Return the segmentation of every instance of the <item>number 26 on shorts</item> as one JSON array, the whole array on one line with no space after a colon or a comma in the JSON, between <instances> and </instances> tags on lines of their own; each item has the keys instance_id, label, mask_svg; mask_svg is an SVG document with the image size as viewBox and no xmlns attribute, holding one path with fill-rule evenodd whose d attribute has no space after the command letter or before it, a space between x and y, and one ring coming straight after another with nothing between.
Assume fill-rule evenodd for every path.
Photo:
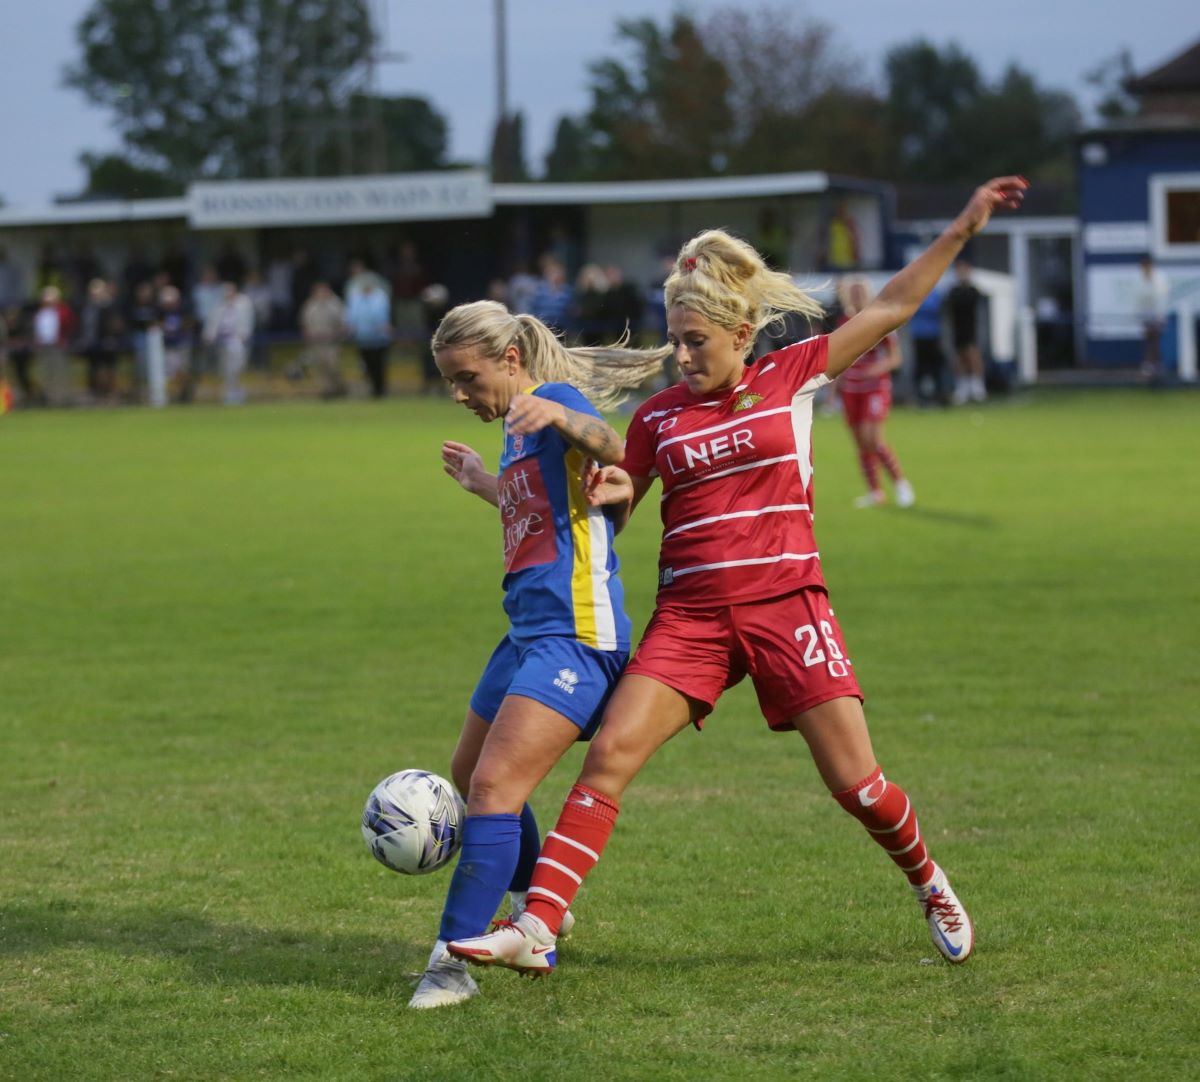
<instances>
[{"instance_id":1,"label":"number 26 on shorts","mask_svg":"<svg viewBox=\"0 0 1200 1082\"><path fill-rule=\"evenodd\" d=\"M803 646L803 661L806 668L825 663L830 675L836 677L844 677L848 675L850 662L846 658L837 641L833 626L827 620L821 620L818 627L811 624L803 625L794 629L794 639Z\"/></svg>"}]
</instances>

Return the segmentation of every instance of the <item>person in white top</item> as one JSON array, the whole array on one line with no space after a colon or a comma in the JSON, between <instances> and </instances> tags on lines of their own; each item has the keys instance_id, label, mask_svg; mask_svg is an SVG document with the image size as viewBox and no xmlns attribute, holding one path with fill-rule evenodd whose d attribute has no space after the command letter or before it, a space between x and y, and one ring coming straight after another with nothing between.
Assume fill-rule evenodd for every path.
<instances>
[{"instance_id":1,"label":"person in white top","mask_svg":"<svg viewBox=\"0 0 1200 1082\"><path fill-rule=\"evenodd\" d=\"M249 298L240 292L236 282L226 282L219 302L205 321L203 335L205 343L215 348L219 362L223 383L223 400L226 405L236 405L244 401L245 393L241 385L241 374L246 366L248 348L254 332L255 320L254 306Z\"/></svg>"},{"instance_id":2,"label":"person in white top","mask_svg":"<svg viewBox=\"0 0 1200 1082\"><path fill-rule=\"evenodd\" d=\"M1143 380L1150 381L1158 379L1161 373L1161 338L1166 319L1168 303L1168 284L1163 274L1156 269L1151 259L1147 256L1140 261L1141 275L1135 295L1136 313L1142 325L1143 337L1143 347L1141 369Z\"/></svg>"},{"instance_id":3,"label":"person in white top","mask_svg":"<svg viewBox=\"0 0 1200 1082\"><path fill-rule=\"evenodd\" d=\"M39 306L33 318L33 335L36 358L44 379L49 405L66 405L70 399L70 370L67 346L73 331L73 314L64 302L60 290L55 286L46 286L41 293Z\"/></svg>"}]
</instances>

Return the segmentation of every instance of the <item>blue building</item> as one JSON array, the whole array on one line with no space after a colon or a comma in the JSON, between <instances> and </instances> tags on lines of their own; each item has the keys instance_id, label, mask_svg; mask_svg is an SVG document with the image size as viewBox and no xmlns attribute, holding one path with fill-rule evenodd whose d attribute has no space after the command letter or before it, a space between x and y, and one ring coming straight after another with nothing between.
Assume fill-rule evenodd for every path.
<instances>
[{"instance_id":1,"label":"blue building","mask_svg":"<svg viewBox=\"0 0 1200 1082\"><path fill-rule=\"evenodd\" d=\"M1164 362L1186 378L1196 378L1196 316L1200 311L1200 46L1199 42L1159 67L1126 83L1126 89L1139 100L1138 114L1081 135L1077 145L1081 260L1080 275L1086 316L1079 329L1081 354L1091 366L1132 367L1141 360L1142 342L1139 297L1144 294L1142 261L1148 257L1165 282L1169 319L1163 343Z\"/></svg>"}]
</instances>

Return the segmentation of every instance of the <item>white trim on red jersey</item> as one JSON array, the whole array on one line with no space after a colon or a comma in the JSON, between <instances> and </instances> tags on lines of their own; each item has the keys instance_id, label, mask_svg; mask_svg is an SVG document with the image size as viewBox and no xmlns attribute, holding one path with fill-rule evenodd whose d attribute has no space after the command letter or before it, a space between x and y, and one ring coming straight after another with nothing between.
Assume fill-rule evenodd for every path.
<instances>
[{"instance_id":1,"label":"white trim on red jersey","mask_svg":"<svg viewBox=\"0 0 1200 1082\"><path fill-rule=\"evenodd\" d=\"M659 558L660 604L707 607L766 599L799 589L823 587L819 553L812 531L812 401L816 390L827 383L827 339L819 336L768 355L750 367L736 388L699 398L680 383L655 395L635 414L626 436L626 469L635 477L659 476L663 485L660 509L664 529Z\"/></svg>"},{"instance_id":2,"label":"white trim on red jersey","mask_svg":"<svg viewBox=\"0 0 1200 1082\"><path fill-rule=\"evenodd\" d=\"M681 524L665 532L663 536L664 541L673 536L690 529L720 521L742 518L755 517L766 514L793 511L809 511L811 506L807 503L767 506L760 509L732 512L695 520Z\"/></svg>"}]
</instances>

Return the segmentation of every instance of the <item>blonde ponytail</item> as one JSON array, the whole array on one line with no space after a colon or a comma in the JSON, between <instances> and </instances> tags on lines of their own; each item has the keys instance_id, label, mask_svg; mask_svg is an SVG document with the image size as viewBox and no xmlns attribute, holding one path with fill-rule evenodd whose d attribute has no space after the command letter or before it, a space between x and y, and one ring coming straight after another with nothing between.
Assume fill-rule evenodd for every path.
<instances>
[{"instance_id":1,"label":"blonde ponytail","mask_svg":"<svg viewBox=\"0 0 1200 1082\"><path fill-rule=\"evenodd\" d=\"M479 301L454 307L441 321L431 340L433 352L452 346L476 345L487 356L499 361L509 346L515 344L531 377L538 382L564 382L576 386L599 410L611 409L620 402L624 391L639 386L661 371L663 363L672 353L670 346L650 350L627 347L628 332L613 345L567 348L549 327L532 315L512 315L503 305L493 301Z\"/></svg>"},{"instance_id":2,"label":"blonde ponytail","mask_svg":"<svg viewBox=\"0 0 1200 1082\"><path fill-rule=\"evenodd\" d=\"M786 313L797 313L811 321L823 318L824 308L812 293L796 285L788 274L771 270L757 251L746 242L722 230L709 230L699 234L684 245L664 286L666 310L679 305L696 312L716 325L731 330L746 322L752 327L748 353L760 331L773 324L778 324Z\"/></svg>"}]
</instances>

